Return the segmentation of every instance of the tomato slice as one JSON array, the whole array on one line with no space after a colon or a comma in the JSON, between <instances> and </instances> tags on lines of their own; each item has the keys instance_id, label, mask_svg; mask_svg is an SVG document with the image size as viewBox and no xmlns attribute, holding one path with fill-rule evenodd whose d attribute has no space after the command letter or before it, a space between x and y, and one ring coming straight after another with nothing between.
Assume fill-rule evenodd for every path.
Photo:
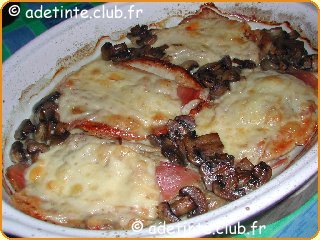
<instances>
[{"instance_id":1,"label":"tomato slice","mask_svg":"<svg viewBox=\"0 0 320 240\"><path fill-rule=\"evenodd\" d=\"M312 73L307 71L299 70L294 70L288 73L290 74L301 80L308 85L315 89L317 89L318 84L318 80L316 76Z\"/></svg>"},{"instance_id":2,"label":"tomato slice","mask_svg":"<svg viewBox=\"0 0 320 240\"><path fill-rule=\"evenodd\" d=\"M107 136L111 137L127 139L132 140L141 140L147 138L144 136L137 135L133 133L132 133L113 127L112 127L107 124L97 122L89 121L78 121L80 122L75 122L70 125L74 127L75 128L79 128L90 133L91 134L99 136Z\"/></svg>"},{"instance_id":3,"label":"tomato slice","mask_svg":"<svg viewBox=\"0 0 320 240\"><path fill-rule=\"evenodd\" d=\"M26 183L25 180L24 174L29 165L25 163L18 163L16 164L11 166L6 169L6 176L14 190L18 192L24 188Z\"/></svg>"},{"instance_id":4,"label":"tomato slice","mask_svg":"<svg viewBox=\"0 0 320 240\"><path fill-rule=\"evenodd\" d=\"M156 167L156 176L158 184L160 188L162 199L165 201L169 200L176 196L181 188L185 186L189 186L201 180L200 174L192 170L182 166L169 163L161 162L159 166Z\"/></svg>"},{"instance_id":5,"label":"tomato slice","mask_svg":"<svg viewBox=\"0 0 320 240\"><path fill-rule=\"evenodd\" d=\"M200 97L200 90L196 90L196 89L183 86L179 85L177 89L177 94L181 101L183 105L185 105L191 101Z\"/></svg>"}]
</instances>

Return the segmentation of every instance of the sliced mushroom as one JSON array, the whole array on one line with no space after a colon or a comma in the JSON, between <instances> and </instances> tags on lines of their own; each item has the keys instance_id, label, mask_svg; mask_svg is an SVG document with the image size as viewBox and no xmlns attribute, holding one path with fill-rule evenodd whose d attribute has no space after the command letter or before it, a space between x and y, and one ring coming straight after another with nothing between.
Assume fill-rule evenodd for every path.
<instances>
[{"instance_id":1,"label":"sliced mushroom","mask_svg":"<svg viewBox=\"0 0 320 240\"><path fill-rule=\"evenodd\" d=\"M188 60L184 62L180 65L180 66L185 69L185 70L189 72L196 68L200 67L199 66L198 62L197 62L193 60Z\"/></svg>"},{"instance_id":2,"label":"sliced mushroom","mask_svg":"<svg viewBox=\"0 0 320 240\"><path fill-rule=\"evenodd\" d=\"M235 168L229 164L225 163L220 163L218 164L219 168L215 170L215 179L213 182L212 187L212 191L218 196L227 200L234 200L239 198L244 195L245 195L245 190L243 189L239 189L238 184L238 180L236 175ZM226 170L227 171L221 171L225 166Z\"/></svg>"},{"instance_id":3,"label":"sliced mushroom","mask_svg":"<svg viewBox=\"0 0 320 240\"><path fill-rule=\"evenodd\" d=\"M264 162L261 162L255 166L254 167L252 170L252 177L249 181L248 185L253 188L255 188L259 187L267 182L271 179L272 175L272 169L269 165Z\"/></svg>"},{"instance_id":4,"label":"sliced mushroom","mask_svg":"<svg viewBox=\"0 0 320 240\"><path fill-rule=\"evenodd\" d=\"M45 103L49 102L53 102L58 99L61 95L61 93L57 91L54 92L43 98L36 104L35 103L34 109L33 107L35 113L36 113L42 108Z\"/></svg>"},{"instance_id":5,"label":"sliced mushroom","mask_svg":"<svg viewBox=\"0 0 320 240\"><path fill-rule=\"evenodd\" d=\"M112 51L113 46L110 42L106 42L101 48L101 55L102 59L107 61L111 60L111 58L113 54L113 49Z\"/></svg>"},{"instance_id":6,"label":"sliced mushroom","mask_svg":"<svg viewBox=\"0 0 320 240\"><path fill-rule=\"evenodd\" d=\"M37 125L36 130L34 134L34 139L38 142L42 142L46 143L50 135L50 134L47 123L46 123L41 122Z\"/></svg>"},{"instance_id":7,"label":"sliced mushroom","mask_svg":"<svg viewBox=\"0 0 320 240\"><path fill-rule=\"evenodd\" d=\"M150 134L152 135L148 135L147 138L152 146L159 147L163 146L162 145L163 140L165 137L161 135L159 136L158 136L154 134Z\"/></svg>"},{"instance_id":8,"label":"sliced mushroom","mask_svg":"<svg viewBox=\"0 0 320 240\"><path fill-rule=\"evenodd\" d=\"M49 146L43 143L36 142L35 140L28 139L27 141L26 139L26 144L27 152L30 154L32 154L40 152L42 153L47 151L49 148Z\"/></svg>"},{"instance_id":9,"label":"sliced mushroom","mask_svg":"<svg viewBox=\"0 0 320 240\"><path fill-rule=\"evenodd\" d=\"M206 198L203 192L199 188L192 186L187 186L180 189L178 198L171 203L165 202L160 203L158 207L158 212L159 218L168 222L176 222L182 220L178 217L188 214L187 217L191 217L202 214L208 211L208 203Z\"/></svg>"},{"instance_id":10,"label":"sliced mushroom","mask_svg":"<svg viewBox=\"0 0 320 240\"><path fill-rule=\"evenodd\" d=\"M41 122L58 122L59 120L59 115L57 111L58 109L58 104L57 104L54 102L49 101L44 103L43 104L39 109L35 115L36 121L40 123Z\"/></svg>"},{"instance_id":11,"label":"sliced mushroom","mask_svg":"<svg viewBox=\"0 0 320 240\"><path fill-rule=\"evenodd\" d=\"M66 133L67 131L68 133L68 124L60 122L58 122L55 126L54 130L54 134L58 135L62 135Z\"/></svg>"},{"instance_id":12,"label":"sliced mushroom","mask_svg":"<svg viewBox=\"0 0 320 240\"><path fill-rule=\"evenodd\" d=\"M256 67L256 63L254 61L250 60L242 60L235 58L231 61L233 61L233 63L235 63L242 69L248 68L246 69L252 69Z\"/></svg>"},{"instance_id":13,"label":"sliced mushroom","mask_svg":"<svg viewBox=\"0 0 320 240\"><path fill-rule=\"evenodd\" d=\"M226 187L223 181L219 181L219 179L215 181L212 186L212 191L218 196L224 199L232 201L237 199L245 195L246 194L245 189L241 188L235 189L231 189Z\"/></svg>"},{"instance_id":14,"label":"sliced mushroom","mask_svg":"<svg viewBox=\"0 0 320 240\"><path fill-rule=\"evenodd\" d=\"M175 121L176 121L181 125L184 127L185 131L185 132L193 130L196 126L195 121L196 120L192 117L188 115L182 115L175 117Z\"/></svg>"},{"instance_id":15,"label":"sliced mushroom","mask_svg":"<svg viewBox=\"0 0 320 240\"><path fill-rule=\"evenodd\" d=\"M206 157L212 156L216 153L222 153L223 147L224 147L217 133L213 133L197 137L193 136L196 135L192 132L188 134L183 138L183 142L185 147L186 154L188 161L196 166L199 166L205 161Z\"/></svg>"},{"instance_id":16,"label":"sliced mushroom","mask_svg":"<svg viewBox=\"0 0 320 240\"><path fill-rule=\"evenodd\" d=\"M163 156L164 156L172 163L184 166L186 164L184 160L185 158L182 152L177 147L167 140L166 143L163 143L161 148L161 152Z\"/></svg>"},{"instance_id":17,"label":"sliced mushroom","mask_svg":"<svg viewBox=\"0 0 320 240\"><path fill-rule=\"evenodd\" d=\"M168 202L163 202L158 205L158 217L166 222L170 222L171 223L180 221L181 219L176 216L171 210L170 206Z\"/></svg>"},{"instance_id":18,"label":"sliced mushroom","mask_svg":"<svg viewBox=\"0 0 320 240\"><path fill-rule=\"evenodd\" d=\"M237 68L232 68L228 70L227 70L223 73L221 78L222 78L223 81L227 81L232 82L240 81L240 75L239 70L235 69Z\"/></svg>"},{"instance_id":19,"label":"sliced mushroom","mask_svg":"<svg viewBox=\"0 0 320 240\"><path fill-rule=\"evenodd\" d=\"M269 59L266 58L264 59L260 62L260 67L261 65L262 70L278 70L279 68L279 64L277 64L273 62Z\"/></svg>"},{"instance_id":20,"label":"sliced mushroom","mask_svg":"<svg viewBox=\"0 0 320 240\"><path fill-rule=\"evenodd\" d=\"M208 210L208 203L206 198L202 191L198 188L193 186L187 186L180 189L179 194L181 196L187 196L194 202L197 207L188 214L188 217L190 217L202 214L207 212Z\"/></svg>"},{"instance_id":21,"label":"sliced mushroom","mask_svg":"<svg viewBox=\"0 0 320 240\"><path fill-rule=\"evenodd\" d=\"M223 81L225 82L217 83L211 87L210 86L209 94L209 98L210 100L214 100L217 99L223 95L228 91L230 90L230 83L227 81Z\"/></svg>"},{"instance_id":22,"label":"sliced mushroom","mask_svg":"<svg viewBox=\"0 0 320 240\"><path fill-rule=\"evenodd\" d=\"M181 216L186 214L192 211L197 208L197 206L195 202L188 196L184 196L182 197L170 204L171 211L177 216Z\"/></svg>"},{"instance_id":23,"label":"sliced mushroom","mask_svg":"<svg viewBox=\"0 0 320 240\"><path fill-rule=\"evenodd\" d=\"M151 57L159 59L163 58L165 55L165 50L170 47L169 46L165 44L166 45L164 45L157 47L153 47L149 49L150 50L144 52L143 56Z\"/></svg>"},{"instance_id":24,"label":"sliced mushroom","mask_svg":"<svg viewBox=\"0 0 320 240\"><path fill-rule=\"evenodd\" d=\"M195 121L193 117L185 115L180 115L182 116L178 116L173 120L169 120L167 124L169 138L174 141L175 140L184 138L183 137L183 136L190 132L194 127L195 129Z\"/></svg>"},{"instance_id":25,"label":"sliced mushroom","mask_svg":"<svg viewBox=\"0 0 320 240\"><path fill-rule=\"evenodd\" d=\"M13 163L26 162L28 160L26 154L25 150L23 146L22 142L18 141L15 141L12 145L10 151L10 158Z\"/></svg>"},{"instance_id":26,"label":"sliced mushroom","mask_svg":"<svg viewBox=\"0 0 320 240\"><path fill-rule=\"evenodd\" d=\"M14 137L17 140L25 140L28 136L30 134L35 132L35 127L30 120L31 119L26 119L24 120L23 120L18 128L15 132Z\"/></svg>"},{"instance_id":27,"label":"sliced mushroom","mask_svg":"<svg viewBox=\"0 0 320 240\"><path fill-rule=\"evenodd\" d=\"M70 133L71 132L68 131L64 132L65 133L59 135L55 134L52 134L49 139L49 144L52 145L58 145L62 143L70 136Z\"/></svg>"},{"instance_id":28,"label":"sliced mushroom","mask_svg":"<svg viewBox=\"0 0 320 240\"><path fill-rule=\"evenodd\" d=\"M293 69L302 69L311 71L315 71L311 67L312 57L308 53L304 47L304 42L297 39L300 37L298 32L294 30L288 33L279 27L271 29L260 31L260 36L259 45L262 58L260 65L263 70L277 70L281 72L287 72ZM317 69L317 65L313 67Z\"/></svg>"},{"instance_id":29,"label":"sliced mushroom","mask_svg":"<svg viewBox=\"0 0 320 240\"><path fill-rule=\"evenodd\" d=\"M314 55L309 55L304 57L301 61L302 67L302 69L307 70L314 71L315 73L318 69L318 54L312 54Z\"/></svg>"},{"instance_id":30,"label":"sliced mushroom","mask_svg":"<svg viewBox=\"0 0 320 240\"><path fill-rule=\"evenodd\" d=\"M157 37L158 36L149 34L144 37L140 39L136 40L137 45L141 46L146 45L150 45L154 44L157 40Z\"/></svg>"},{"instance_id":31,"label":"sliced mushroom","mask_svg":"<svg viewBox=\"0 0 320 240\"><path fill-rule=\"evenodd\" d=\"M241 171L245 170L247 171L251 171L254 167L254 165L250 162L248 158L244 158L238 163L237 164L237 169L241 170Z\"/></svg>"}]
</instances>

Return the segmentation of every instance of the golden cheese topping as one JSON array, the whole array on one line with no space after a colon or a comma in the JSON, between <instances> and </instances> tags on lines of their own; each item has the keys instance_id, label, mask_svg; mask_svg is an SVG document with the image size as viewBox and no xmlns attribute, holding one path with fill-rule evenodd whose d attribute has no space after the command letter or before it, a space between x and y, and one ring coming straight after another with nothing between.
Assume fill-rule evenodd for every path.
<instances>
[{"instance_id":1,"label":"golden cheese topping","mask_svg":"<svg viewBox=\"0 0 320 240\"><path fill-rule=\"evenodd\" d=\"M79 119L84 119L107 124L113 127L140 135L145 135L150 133L150 128L156 126L163 125L170 119L181 114L181 102L177 95L177 88L178 84L174 81L162 78L150 73L128 67L117 66L104 60L98 59L84 66L78 71L73 73L66 78L60 88L62 95L59 100L59 112L62 122L72 122Z\"/></svg>"},{"instance_id":2,"label":"golden cheese topping","mask_svg":"<svg viewBox=\"0 0 320 240\"><path fill-rule=\"evenodd\" d=\"M89 221L89 224L94 222L98 225L108 223L116 228L129 228L132 219L139 219L147 223L157 218L156 207L159 203L160 195L155 176L155 163L158 157L149 152L145 152L139 148L139 144L133 145L119 144L94 137L79 134L71 137L63 144L53 147L47 152L39 155L39 160L30 167L25 174L26 182L25 195L40 197L42 200L40 208L53 215L46 217L54 222L65 221L77 219Z\"/></svg>"},{"instance_id":3,"label":"golden cheese topping","mask_svg":"<svg viewBox=\"0 0 320 240\"><path fill-rule=\"evenodd\" d=\"M157 42L152 46L157 47L166 44L170 47L165 51L170 57L171 62L178 65L187 60L195 60L201 65L219 60L226 55L229 55L231 58L248 59L258 62L259 56L259 50L256 44L246 37L246 32L250 31L250 27L247 23L231 20L222 17L214 19L192 19L175 27L158 30L154 30L157 37Z\"/></svg>"},{"instance_id":4,"label":"golden cheese topping","mask_svg":"<svg viewBox=\"0 0 320 240\"><path fill-rule=\"evenodd\" d=\"M259 72L247 73L245 76L248 80L232 83L230 91L217 100L215 102L213 107L205 109L196 116L197 132L200 135L212 132L218 133L224 145L224 151L235 156L237 160L247 157L255 164L261 161L267 161L278 157L288 152L297 144L303 144L308 140L315 129L317 122L317 99L316 94L312 88L306 85L300 80L290 75L276 73L271 71Z\"/></svg>"}]
</instances>

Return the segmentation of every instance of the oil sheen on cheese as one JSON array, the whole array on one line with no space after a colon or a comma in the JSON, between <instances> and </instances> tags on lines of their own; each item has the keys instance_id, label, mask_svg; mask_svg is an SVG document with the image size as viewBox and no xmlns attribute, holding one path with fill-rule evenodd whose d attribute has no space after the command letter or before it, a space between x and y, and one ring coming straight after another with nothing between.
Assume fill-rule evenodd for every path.
<instances>
[{"instance_id":1,"label":"oil sheen on cheese","mask_svg":"<svg viewBox=\"0 0 320 240\"><path fill-rule=\"evenodd\" d=\"M41 198L41 209L48 213L47 218L54 222L67 222L71 219L83 220L90 224L102 225L107 223L117 229L128 228L135 218L150 224L157 217L156 208L159 202L160 195L155 176L156 157L151 157L149 152L145 152L136 146L116 143L90 136L79 134L71 137L63 144L53 147L47 152L39 155L39 160L30 167L25 175L27 183L25 191L27 196L35 196Z\"/></svg>"},{"instance_id":2,"label":"oil sheen on cheese","mask_svg":"<svg viewBox=\"0 0 320 240\"><path fill-rule=\"evenodd\" d=\"M216 101L213 106L202 111L196 116L197 132L200 135L212 132L218 133L224 145L224 151L235 156L237 160L247 157L255 164L261 161L268 161L276 158L288 152L297 144L303 145L310 137L313 133L317 124L317 99L316 94L313 89L306 85L300 80L290 75L276 73L271 71L265 72L255 72L246 74L246 80L232 83L231 90Z\"/></svg>"},{"instance_id":3,"label":"oil sheen on cheese","mask_svg":"<svg viewBox=\"0 0 320 240\"><path fill-rule=\"evenodd\" d=\"M61 121L69 123L81 119L85 119L106 124L139 135L145 135L150 133L150 128L164 124L170 119L181 114L181 102L177 95L177 83L140 70L128 67L118 66L100 59L98 59L84 66L78 71L71 74L64 81L59 90L63 94L59 100L59 112Z\"/></svg>"},{"instance_id":4,"label":"oil sheen on cheese","mask_svg":"<svg viewBox=\"0 0 320 240\"><path fill-rule=\"evenodd\" d=\"M201 19L195 18L190 20L175 27L154 31L157 36L157 42L152 46L157 47L166 44L170 47L165 51L170 57L171 62L178 65L188 60L194 60L198 62L200 66L208 63L217 61L226 55L228 55L232 58L238 58L243 60L248 59L258 62L259 56L259 50L256 44L246 37L246 32L250 31L250 27L247 23L231 20L222 17L214 19Z\"/></svg>"}]
</instances>

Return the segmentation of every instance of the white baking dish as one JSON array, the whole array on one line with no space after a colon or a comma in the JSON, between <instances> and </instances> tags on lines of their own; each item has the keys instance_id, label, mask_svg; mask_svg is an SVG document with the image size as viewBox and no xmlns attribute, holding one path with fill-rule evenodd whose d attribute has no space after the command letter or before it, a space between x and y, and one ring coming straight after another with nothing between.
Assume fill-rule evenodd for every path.
<instances>
[{"instance_id":1,"label":"white baking dish","mask_svg":"<svg viewBox=\"0 0 320 240\"><path fill-rule=\"evenodd\" d=\"M134 9L143 9L143 13L139 19L96 19L92 18L84 19L70 19L52 28L25 46L4 63L3 68L3 156L3 169L7 168L11 164L8 154L13 137L13 131L22 120L29 117L33 105L41 98L66 74L98 56L99 51L91 52L100 36L106 36L120 30L125 30L137 24L157 22L170 16L184 16L189 13L198 10L201 3L136 3ZM180 222L169 225L166 229L151 230L147 228L141 231L105 231L83 230L59 226L41 221L24 214L12 207L9 202L9 197L3 189L3 231L12 234L25 237L133 237L166 235L170 237L195 237L204 236L248 218L275 204L307 182L317 171L318 166L317 143L314 143L304 151L295 162L283 172L262 187L242 198L209 213ZM230 13L236 13L259 19L279 22L290 21L292 25L310 39L314 46L317 47L317 9L309 3L217 3L218 8ZM126 10L134 3L109 3L99 7L114 9L116 4L119 9ZM171 24L177 24L180 17L172 18ZM254 23L253 27L259 27L259 24ZM56 76L56 71L63 69Z\"/></svg>"}]
</instances>

